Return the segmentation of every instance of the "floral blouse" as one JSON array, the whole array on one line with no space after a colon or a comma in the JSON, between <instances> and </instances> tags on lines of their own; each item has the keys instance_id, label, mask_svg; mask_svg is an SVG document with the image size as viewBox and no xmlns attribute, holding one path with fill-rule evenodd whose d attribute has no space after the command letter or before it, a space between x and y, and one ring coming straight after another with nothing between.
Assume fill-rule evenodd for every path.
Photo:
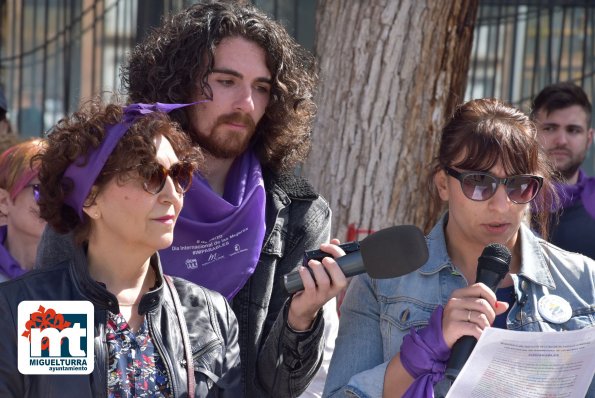
<instances>
[{"instance_id":1,"label":"floral blouse","mask_svg":"<svg viewBox=\"0 0 595 398\"><path fill-rule=\"evenodd\" d=\"M149 335L146 318L136 334L132 331L122 315L108 312L109 316L106 327L106 336L109 357L108 368L108 398L157 397L167 398L172 396L166 369L164 364Z\"/></svg>"}]
</instances>

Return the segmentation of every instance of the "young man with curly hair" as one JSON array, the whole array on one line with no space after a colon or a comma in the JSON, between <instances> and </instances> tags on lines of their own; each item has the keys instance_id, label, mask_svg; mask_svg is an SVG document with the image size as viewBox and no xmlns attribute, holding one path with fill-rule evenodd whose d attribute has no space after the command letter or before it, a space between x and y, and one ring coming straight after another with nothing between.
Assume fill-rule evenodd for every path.
<instances>
[{"instance_id":1,"label":"young man with curly hair","mask_svg":"<svg viewBox=\"0 0 595 398\"><path fill-rule=\"evenodd\" d=\"M341 255L325 244L329 238L331 213L327 203L305 180L292 174L296 165L306 159L310 146L310 131L316 108L312 98L317 78L315 59L293 40L282 26L251 6L225 2L211 2L195 5L167 19L134 49L123 72L123 80L132 102L199 103L170 114L206 153L205 169L194 176L192 188L186 195L184 208L176 226L172 247L160 253L167 272L218 291L227 296L238 319L244 389L246 397L295 397L303 392L319 367L322 359L324 324L321 308L346 285L345 277L335 263L310 261L311 275L302 264L304 251L321 247L334 255ZM306 289L290 297L283 287L283 275L298 269Z\"/></svg>"}]
</instances>

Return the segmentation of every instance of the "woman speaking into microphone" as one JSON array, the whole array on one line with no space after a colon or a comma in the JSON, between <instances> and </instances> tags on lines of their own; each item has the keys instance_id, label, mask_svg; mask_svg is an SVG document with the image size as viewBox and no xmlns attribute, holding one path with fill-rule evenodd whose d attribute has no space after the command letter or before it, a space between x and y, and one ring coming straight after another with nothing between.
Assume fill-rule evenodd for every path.
<instances>
[{"instance_id":1,"label":"woman speaking into microphone","mask_svg":"<svg viewBox=\"0 0 595 398\"><path fill-rule=\"evenodd\" d=\"M378 280L362 275L355 277L349 287L341 308L340 327L324 393L326 397L343 397L350 392L359 397L432 397L437 383L442 380L453 346L463 335L479 338L483 330L490 326L522 331L559 331L594 327L595 261L579 254L566 252L538 237L527 225L531 206L536 206L535 215L541 222L540 236L547 237L546 221L554 199L550 170L537 140L534 125L522 112L498 100L478 98L459 106L442 131L439 151L433 162L428 184L433 205L431 219L441 216L426 238L429 254L429 260L418 270L398 278ZM511 253L509 268L495 293L483 283L476 283L478 260L485 247L494 243L502 245ZM590 393L595 394L592 383ZM437 395L445 394L437 389Z\"/></svg>"}]
</instances>

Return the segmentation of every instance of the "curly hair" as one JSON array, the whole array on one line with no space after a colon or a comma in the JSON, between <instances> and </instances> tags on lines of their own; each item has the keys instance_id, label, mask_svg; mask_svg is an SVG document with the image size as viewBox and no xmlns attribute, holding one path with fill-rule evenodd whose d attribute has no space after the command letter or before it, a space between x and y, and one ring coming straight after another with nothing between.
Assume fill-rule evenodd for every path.
<instances>
[{"instance_id":1,"label":"curly hair","mask_svg":"<svg viewBox=\"0 0 595 398\"><path fill-rule=\"evenodd\" d=\"M469 101L459 106L442 131L438 155L433 161L427 181L427 186L430 196L430 217L425 228L427 232L431 228L430 223L434 222L445 207L439 196L433 180L435 174L445 167L456 167L466 170L488 171L500 161L507 175L534 174L544 177L542 189L532 203L533 209L533 220L537 223L541 236L547 239L549 219L549 212L555 207L557 196L552 180L553 170L537 140L535 126L523 112L497 99L478 99Z\"/></svg>"},{"instance_id":2,"label":"curly hair","mask_svg":"<svg viewBox=\"0 0 595 398\"><path fill-rule=\"evenodd\" d=\"M62 180L67 167L82 156L84 160L93 149L98 147L104 138L107 128L122 121L123 107L117 104L104 105L98 97L83 104L77 112L60 120L52 130L47 138L47 147L37 156L41 161L41 168L39 173L40 187L40 216L59 233L74 232L75 241L79 244L87 240L90 229L90 218L83 212L83 219L79 218L77 211L65 203L65 199L73 185ZM152 164L155 160L157 150L153 139L161 134L168 140L180 160L191 163L194 168L198 167L201 157L200 152L193 146L186 134L181 131L177 123L172 122L165 113L155 112L143 116L134 122L119 141L107 160L95 182L93 192L86 201L92 203L97 194L115 177L121 182L130 177L130 170L137 169L139 165Z\"/></svg>"},{"instance_id":3,"label":"curly hair","mask_svg":"<svg viewBox=\"0 0 595 398\"><path fill-rule=\"evenodd\" d=\"M193 101L198 91L212 100L212 91L206 80L214 67L214 49L224 39L230 37L242 37L257 44L265 51L266 63L272 77L271 97L264 116L258 124L254 139L254 147L262 165L278 172L289 170L307 157L310 149L312 124L316 111L313 92L318 80L315 58L291 37L283 26L250 5L227 2L209 2L194 5L166 19L160 27L152 31L144 41L136 46L129 57L127 65L122 68L122 81L132 102L156 102L183 103ZM192 135L187 110L172 111L171 117L179 123L185 131Z\"/></svg>"}]
</instances>

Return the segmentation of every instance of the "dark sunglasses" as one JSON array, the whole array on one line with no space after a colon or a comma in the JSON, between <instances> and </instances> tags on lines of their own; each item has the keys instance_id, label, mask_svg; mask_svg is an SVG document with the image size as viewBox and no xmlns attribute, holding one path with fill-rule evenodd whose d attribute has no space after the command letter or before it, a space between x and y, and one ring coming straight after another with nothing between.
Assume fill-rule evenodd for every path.
<instances>
[{"instance_id":1,"label":"dark sunglasses","mask_svg":"<svg viewBox=\"0 0 595 398\"><path fill-rule=\"evenodd\" d=\"M168 176L170 176L174 182L175 188L178 193L184 193L188 191L191 185L194 168L192 164L187 162L179 162L167 169L162 165L158 163L154 163L147 165L143 165L138 167L139 174L143 181L143 187L145 191L151 194L158 194L164 187Z\"/></svg>"},{"instance_id":2,"label":"dark sunglasses","mask_svg":"<svg viewBox=\"0 0 595 398\"><path fill-rule=\"evenodd\" d=\"M500 184L505 185L505 190L510 200L515 203L520 204L524 204L533 200L539 192L543 184L543 177L532 175L519 175L502 178L496 177L489 173L476 171L460 172L449 167L444 167L445 172L449 175L459 180L463 192L466 197L475 201L484 201L489 199L494 196Z\"/></svg>"},{"instance_id":3,"label":"dark sunglasses","mask_svg":"<svg viewBox=\"0 0 595 398\"><path fill-rule=\"evenodd\" d=\"M28 184L24 187L26 188L31 187L36 203L39 203L40 195L40 184L36 183L37 184Z\"/></svg>"}]
</instances>

